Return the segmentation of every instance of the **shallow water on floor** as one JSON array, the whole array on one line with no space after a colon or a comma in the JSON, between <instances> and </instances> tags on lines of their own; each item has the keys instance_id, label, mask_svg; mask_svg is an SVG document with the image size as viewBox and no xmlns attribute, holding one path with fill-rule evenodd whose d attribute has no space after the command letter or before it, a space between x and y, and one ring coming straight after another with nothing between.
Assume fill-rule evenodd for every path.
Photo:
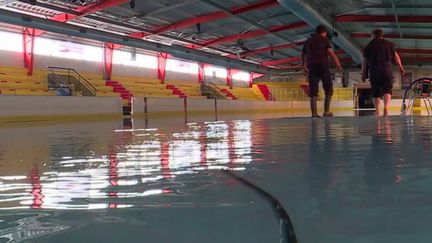
<instances>
[{"instance_id":1,"label":"shallow water on floor","mask_svg":"<svg viewBox=\"0 0 432 243\"><path fill-rule=\"evenodd\" d=\"M272 207L264 197L225 174L222 170L229 170L262 188L279 200L290 216L299 242L428 242L432 235L428 226L432 216L431 160L432 119L425 117L394 117L378 119L372 117L324 119L286 118L253 120L201 121L187 124L166 122L167 127L138 119L131 122L117 121L62 123L35 123L0 126L0 242L96 242L283 242L284 236L280 229L280 222Z\"/></svg>"}]
</instances>

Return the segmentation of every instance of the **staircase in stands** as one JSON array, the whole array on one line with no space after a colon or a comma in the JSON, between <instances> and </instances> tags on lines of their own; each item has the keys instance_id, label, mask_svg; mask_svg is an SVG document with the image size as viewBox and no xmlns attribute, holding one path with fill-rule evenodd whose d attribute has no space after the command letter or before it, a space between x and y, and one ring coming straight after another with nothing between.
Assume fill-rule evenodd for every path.
<instances>
[{"instance_id":1,"label":"staircase in stands","mask_svg":"<svg viewBox=\"0 0 432 243\"><path fill-rule=\"evenodd\" d=\"M231 92L227 89L225 88L220 89L225 93L227 97L233 100L237 100L239 98L237 97Z\"/></svg>"},{"instance_id":2,"label":"staircase in stands","mask_svg":"<svg viewBox=\"0 0 432 243\"><path fill-rule=\"evenodd\" d=\"M178 95L180 99L181 98L187 98L186 94L185 94L174 85L172 84L168 84L167 83L166 88L172 90L172 92L174 95Z\"/></svg>"},{"instance_id":3,"label":"staircase in stands","mask_svg":"<svg viewBox=\"0 0 432 243\"><path fill-rule=\"evenodd\" d=\"M133 94L129 92L126 88L117 81L111 80L107 80L106 83L107 86L111 86L113 87L113 91L116 92L120 93L122 99L126 101L127 100L129 106L131 103L131 99L133 96Z\"/></svg>"}]
</instances>

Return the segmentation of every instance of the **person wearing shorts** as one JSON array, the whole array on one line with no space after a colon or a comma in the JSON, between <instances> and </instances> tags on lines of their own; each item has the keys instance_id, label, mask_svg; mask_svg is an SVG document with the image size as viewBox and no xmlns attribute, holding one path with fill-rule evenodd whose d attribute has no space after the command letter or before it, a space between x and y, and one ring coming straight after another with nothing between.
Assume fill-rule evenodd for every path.
<instances>
[{"instance_id":1,"label":"person wearing shorts","mask_svg":"<svg viewBox=\"0 0 432 243\"><path fill-rule=\"evenodd\" d=\"M399 70L402 76L405 72L401 60L395 49L394 43L383 38L383 32L380 28L373 31L373 37L374 37L364 49L363 57L364 57L362 68L362 80L364 81L369 77L372 91L373 101L376 111L377 117L381 116L380 107L380 99L382 98L384 102L384 116L388 116L388 107L391 99L393 84L393 79L392 62L395 62L399 66Z\"/></svg>"},{"instance_id":2,"label":"person wearing shorts","mask_svg":"<svg viewBox=\"0 0 432 243\"><path fill-rule=\"evenodd\" d=\"M328 32L323 25L316 26L315 34L308 39L304 44L301 56L302 63L305 75L307 75L309 84L310 110L311 108L312 117L319 117L317 110L317 102L319 85L319 81L322 81L325 94L324 107L324 114L322 115L329 117L334 115L330 111L330 104L333 93L333 85L329 66L328 55L332 58L338 70L342 72L342 68L338 59L332 48L329 40L327 37Z\"/></svg>"}]
</instances>

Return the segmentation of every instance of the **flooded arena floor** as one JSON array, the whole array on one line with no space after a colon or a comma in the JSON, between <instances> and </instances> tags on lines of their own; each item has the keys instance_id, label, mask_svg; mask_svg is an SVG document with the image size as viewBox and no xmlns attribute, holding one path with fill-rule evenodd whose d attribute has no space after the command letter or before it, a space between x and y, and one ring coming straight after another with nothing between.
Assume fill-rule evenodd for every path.
<instances>
[{"instance_id":1,"label":"flooded arena floor","mask_svg":"<svg viewBox=\"0 0 432 243\"><path fill-rule=\"evenodd\" d=\"M281 229L280 220L268 200L256 191L223 172L227 170L253 183L277 199L289 214L298 242L314 243L319 242L406 242L427 243L432 237L429 224L432 219L432 146L431 117L393 117L377 119L373 117L349 117L325 119L295 118L258 119L237 116L221 118L218 122L207 118L191 119L185 124L183 119L146 119L67 122L0 124L0 242L267 242L289 242Z\"/></svg>"}]
</instances>

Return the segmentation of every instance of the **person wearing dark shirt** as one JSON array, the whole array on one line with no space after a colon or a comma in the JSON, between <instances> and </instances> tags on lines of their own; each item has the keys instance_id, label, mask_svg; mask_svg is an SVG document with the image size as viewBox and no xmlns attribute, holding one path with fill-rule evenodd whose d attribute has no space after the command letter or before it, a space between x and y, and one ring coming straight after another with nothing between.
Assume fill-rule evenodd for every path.
<instances>
[{"instance_id":1,"label":"person wearing dark shirt","mask_svg":"<svg viewBox=\"0 0 432 243\"><path fill-rule=\"evenodd\" d=\"M305 42L301 56L302 63L305 75L307 75L309 83L309 88L310 106L312 117L319 117L317 110L317 103L319 84L319 80L321 79L323 84L323 88L325 92L324 109L324 114L322 115L329 117L334 115L330 111L330 104L333 93L333 85L329 68L328 55L332 58L338 70L343 71L339 61L332 48L329 40L327 37L328 32L323 25L316 26L316 33Z\"/></svg>"},{"instance_id":2,"label":"person wearing dark shirt","mask_svg":"<svg viewBox=\"0 0 432 243\"><path fill-rule=\"evenodd\" d=\"M383 39L383 30L377 29L373 31L374 39L370 41L366 47L364 48L362 70L362 81L365 81L369 77L372 90L373 101L376 111L376 116L380 116L380 99L382 96L384 103L384 116L388 116L388 107L391 99L393 84L392 62L395 62L399 67L401 75L403 76L405 72L399 56L395 50L394 44L390 41Z\"/></svg>"}]
</instances>

